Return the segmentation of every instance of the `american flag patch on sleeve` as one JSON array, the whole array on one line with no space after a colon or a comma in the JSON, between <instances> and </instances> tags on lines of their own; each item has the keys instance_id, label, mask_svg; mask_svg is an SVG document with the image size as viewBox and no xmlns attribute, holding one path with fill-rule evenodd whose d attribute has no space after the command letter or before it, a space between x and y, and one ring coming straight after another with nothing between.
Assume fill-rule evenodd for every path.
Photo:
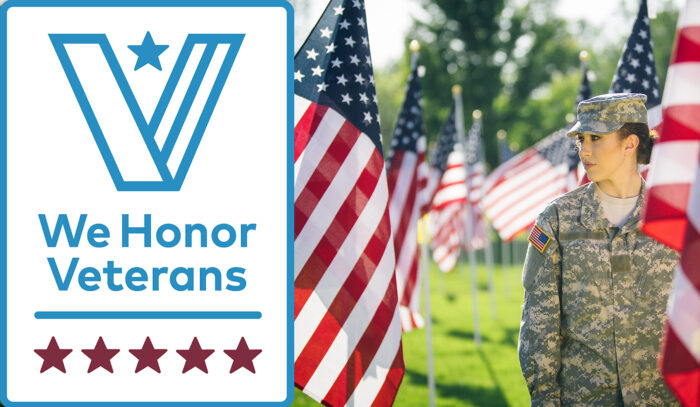
<instances>
[{"instance_id":1,"label":"american flag patch on sleeve","mask_svg":"<svg viewBox=\"0 0 700 407\"><path fill-rule=\"evenodd\" d=\"M540 228L535 224L531 230L528 240L532 243L534 247L538 249L542 254L550 240L550 237Z\"/></svg>"}]
</instances>

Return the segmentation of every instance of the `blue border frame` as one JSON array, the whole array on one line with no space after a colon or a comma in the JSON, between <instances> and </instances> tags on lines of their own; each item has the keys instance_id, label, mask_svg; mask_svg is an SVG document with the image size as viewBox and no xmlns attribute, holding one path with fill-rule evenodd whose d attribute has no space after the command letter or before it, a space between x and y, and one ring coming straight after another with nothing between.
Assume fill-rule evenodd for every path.
<instances>
[{"instance_id":1,"label":"blue border frame","mask_svg":"<svg viewBox=\"0 0 700 407\"><path fill-rule=\"evenodd\" d=\"M199 406L290 406L294 396L294 324L293 315L294 273L293 206L294 188L293 184L294 174L293 158L294 132L294 83L293 79L294 65L294 9L286 0L9 0L0 7L0 95L0 124L0 144L0 160L2 160L0 182L0 211L4 214L0 218L0 253L5 260L0 263L0 301L5 307L5 312L0 312L0 400L5 407L30 407L106 406L111 407L162 406L194 407ZM286 399L279 402L13 402L7 399L7 240L7 38L7 13L11 7L257 7L280 7L286 10L287 22L287 189L287 359L287 392Z\"/></svg>"}]
</instances>

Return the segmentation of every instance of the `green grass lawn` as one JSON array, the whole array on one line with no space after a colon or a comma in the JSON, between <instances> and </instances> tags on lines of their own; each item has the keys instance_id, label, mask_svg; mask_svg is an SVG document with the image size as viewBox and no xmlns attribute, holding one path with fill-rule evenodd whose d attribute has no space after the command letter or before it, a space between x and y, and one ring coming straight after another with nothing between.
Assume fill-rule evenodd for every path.
<instances>
[{"instance_id":1,"label":"green grass lawn","mask_svg":"<svg viewBox=\"0 0 700 407\"><path fill-rule=\"evenodd\" d=\"M495 269L496 318L492 317L489 302L487 271L484 264L479 264L478 271L479 290L478 294L482 339L480 349L475 346L472 301L469 293L468 263L465 258L450 274L440 274L435 264L431 264L431 297L433 320L433 337L436 384L436 406L529 406L529 397L519 366L517 355L517 340L523 293L520 281L521 266L514 266L505 279L503 269L497 264ZM428 406L426 343L426 332L424 328L403 334L403 344L406 372L395 402L395 406ZM296 388L294 406L315 406L319 405Z\"/></svg>"}]
</instances>

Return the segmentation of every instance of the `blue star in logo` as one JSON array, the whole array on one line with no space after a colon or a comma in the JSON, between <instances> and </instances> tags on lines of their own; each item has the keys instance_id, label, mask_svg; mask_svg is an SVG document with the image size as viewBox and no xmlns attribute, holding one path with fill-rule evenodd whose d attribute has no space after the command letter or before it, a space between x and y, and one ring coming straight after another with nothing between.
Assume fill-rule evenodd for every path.
<instances>
[{"instance_id":1,"label":"blue star in logo","mask_svg":"<svg viewBox=\"0 0 700 407\"><path fill-rule=\"evenodd\" d=\"M150 32L147 32L141 45L128 45L128 48L134 52L138 57L134 70L137 70L146 65L149 64L158 69L158 70L162 70L159 59L159 55L163 53L169 46L167 45L156 45L153 40Z\"/></svg>"}]
</instances>

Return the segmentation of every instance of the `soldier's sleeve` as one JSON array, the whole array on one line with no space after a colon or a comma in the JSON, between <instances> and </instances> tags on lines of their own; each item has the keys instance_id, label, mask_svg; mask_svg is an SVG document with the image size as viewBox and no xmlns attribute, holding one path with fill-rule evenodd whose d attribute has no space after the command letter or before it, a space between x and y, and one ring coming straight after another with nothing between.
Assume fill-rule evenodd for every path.
<instances>
[{"instance_id":1,"label":"soldier's sleeve","mask_svg":"<svg viewBox=\"0 0 700 407\"><path fill-rule=\"evenodd\" d=\"M523 272L523 282L525 293L518 347L520 365L530 393L532 406L557 406L561 404L560 390L557 378L561 366L560 301L561 257L557 240L558 224L557 212L555 206L550 206L538 217L535 227L539 229L531 232Z\"/></svg>"}]
</instances>

